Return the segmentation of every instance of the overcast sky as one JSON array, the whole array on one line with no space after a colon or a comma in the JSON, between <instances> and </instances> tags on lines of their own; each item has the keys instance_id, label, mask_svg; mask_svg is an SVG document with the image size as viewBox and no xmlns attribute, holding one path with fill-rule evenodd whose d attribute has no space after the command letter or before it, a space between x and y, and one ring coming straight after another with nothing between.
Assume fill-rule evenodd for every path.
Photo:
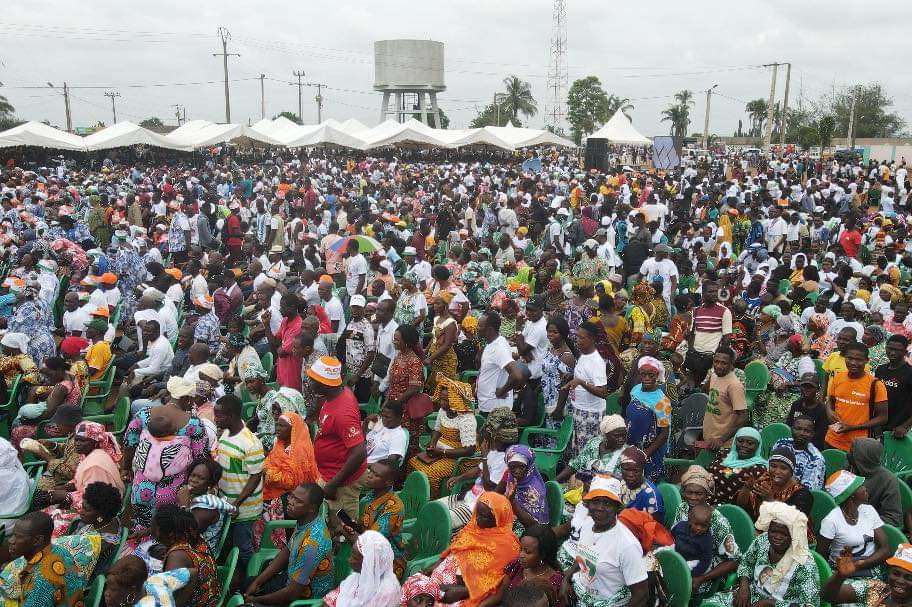
<instances>
[{"instance_id":1,"label":"overcast sky","mask_svg":"<svg viewBox=\"0 0 912 607\"><path fill-rule=\"evenodd\" d=\"M529 124L540 127L551 101L547 83L552 6L546 0L356 1L249 2L157 0L66 2L59 0L5 0L0 25L0 95L6 96L22 118L65 124L63 98L45 83L73 86L71 103L74 126L89 126L98 120L111 123L111 103L104 90L117 91L118 119L137 122L152 115L174 124L174 103L186 106L188 118L224 122L222 62L210 53L222 51L216 29L225 25L233 35L228 50L242 55L230 60L232 122L260 119L259 74L266 73L266 111L269 118L283 110L297 111L297 88L287 84L294 70L304 70L308 81L325 83L323 117L343 120L352 116L372 126L378 122L380 97L374 90L373 40L428 37L445 43L446 90L438 99L456 127L465 127L511 73L529 81L541 111ZM789 105L817 98L852 83L880 81L895 100L894 110L912 124L912 71L908 70L907 24L912 22L912 2L779 0L722 3L707 0L615 2L567 0L569 80L596 74L608 92L632 99L634 125L646 135L669 133L660 115L676 91L687 88L696 92L690 131L702 131L706 89L718 83L712 104L710 132L731 136L741 118L747 126L744 102L769 95L770 71L756 66L776 61L793 63ZM305 89L304 121L316 123L315 89ZM780 67L776 99L782 98L786 68Z\"/></svg>"}]
</instances>

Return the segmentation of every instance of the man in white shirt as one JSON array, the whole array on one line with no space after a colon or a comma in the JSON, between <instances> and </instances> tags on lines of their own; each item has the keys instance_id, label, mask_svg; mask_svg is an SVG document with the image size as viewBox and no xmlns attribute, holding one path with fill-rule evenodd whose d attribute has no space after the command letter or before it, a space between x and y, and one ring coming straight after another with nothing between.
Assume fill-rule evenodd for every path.
<instances>
[{"instance_id":1,"label":"man in white shirt","mask_svg":"<svg viewBox=\"0 0 912 607\"><path fill-rule=\"evenodd\" d=\"M161 374L170 367L173 357L173 352L169 341L161 334L160 325L157 320L147 320L142 327L143 339L148 345L145 358L140 359L132 368L132 379L124 384L131 386Z\"/></svg>"},{"instance_id":2,"label":"man in white shirt","mask_svg":"<svg viewBox=\"0 0 912 607\"><path fill-rule=\"evenodd\" d=\"M377 354L385 356L391 363L396 355L396 349L393 343L393 337L399 325L393 318L395 310L395 303L391 298L380 301L377 305L375 316L377 321L375 350ZM381 393L385 393L388 387L389 375L388 371L382 378L374 374L375 385Z\"/></svg>"},{"instance_id":3,"label":"man in white shirt","mask_svg":"<svg viewBox=\"0 0 912 607\"><path fill-rule=\"evenodd\" d=\"M404 458L408 447L408 439L405 429L401 427L403 403L389 402L382 407L378 420L375 415L368 418L368 423L374 422L374 427L365 435L368 465L383 460L389 460L398 463Z\"/></svg>"},{"instance_id":4,"label":"man in white shirt","mask_svg":"<svg viewBox=\"0 0 912 607\"><path fill-rule=\"evenodd\" d=\"M477 333L488 342L481 354L476 387L479 412L489 413L495 409L504 407L512 409L513 402L512 390L522 387L524 383L523 376L519 366L513 359L511 347L505 338L499 334L501 321L500 315L495 312L488 312L481 317Z\"/></svg>"},{"instance_id":5,"label":"man in white shirt","mask_svg":"<svg viewBox=\"0 0 912 607\"><path fill-rule=\"evenodd\" d=\"M349 298L353 296L364 292L366 284L366 277L368 270L368 264L365 258L359 251L359 244L355 238L348 242L347 248L348 260L346 266L346 288Z\"/></svg>"},{"instance_id":6,"label":"man in white shirt","mask_svg":"<svg viewBox=\"0 0 912 607\"><path fill-rule=\"evenodd\" d=\"M330 321L334 333L339 334L344 331L345 325L345 320L344 309L341 302L335 295L333 291L333 283L328 281L321 280L318 284L318 291L320 298L320 305L322 305Z\"/></svg>"},{"instance_id":7,"label":"man in white shirt","mask_svg":"<svg viewBox=\"0 0 912 607\"><path fill-rule=\"evenodd\" d=\"M514 209L516 202L512 199L507 202L507 207L501 208L498 214L498 220L502 233L508 235L511 239L515 234L516 230L519 226L518 218Z\"/></svg>"},{"instance_id":8,"label":"man in white shirt","mask_svg":"<svg viewBox=\"0 0 912 607\"><path fill-rule=\"evenodd\" d=\"M531 380L541 380L543 358L550 345L547 334L547 321L544 317L543 312L544 307L541 299L537 297L529 298L526 308L526 320L523 325L521 333L517 337L517 348L521 354L527 346L531 348L531 360L528 364Z\"/></svg>"},{"instance_id":9,"label":"man in white shirt","mask_svg":"<svg viewBox=\"0 0 912 607\"><path fill-rule=\"evenodd\" d=\"M773 207L769 210L770 216L769 222L767 228L767 240L768 250L770 254L782 254L786 240L787 222L781 217L780 212L777 208Z\"/></svg>"},{"instance_id":10,"label":"man in white shirt","mask_svg":"<svg viewBox=\"0 0 912 607\"><path fill-rule=\"evenodd\" d=\"M679 274L675 263L667 257L673 250L667 244L659 244L655 246L655 252L654 257L649 258L644 261L640 268L640 273L648 283L652 284L659 277L662 281L663 293L663 297L669 309L671 309L671 294L676 292Z\"/></svg>"},{"instance_id":11,"label":"man in white shirt","mask_svg":"<svg viewBox=\"0 0 912 607\"><path fill-rule=\"evenodd\" d=\"M411 246L406 246L403 251L403 256L407 269L414 273L417 281L416 285L420 291L426 289L432 277L432 266L428 261L424 260L416 261L417 250Z\"/></svg>"},{"instance_id":12,"label":"man in white shirt","mask_svg":"<svg viewBox=\"0 0 912 607\"><path fill-rule=\"evenodd\" d=\"M64 311L61 322L63 331L65 336L81 336L85 333L86 326L91 319L87 311L80 306L80 301L78 293L74 291L70 291L64 297Z\"/></svg>"}]
</instances>

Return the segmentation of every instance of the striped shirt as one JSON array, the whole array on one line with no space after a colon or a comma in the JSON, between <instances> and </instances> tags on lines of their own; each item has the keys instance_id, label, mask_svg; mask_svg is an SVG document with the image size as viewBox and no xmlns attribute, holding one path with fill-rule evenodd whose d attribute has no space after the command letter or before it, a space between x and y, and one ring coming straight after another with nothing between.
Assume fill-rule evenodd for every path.
<instances>
[{"instance_id":1,"label":"striped shirt","mask_svg":"<svg viewBox=\"0 0 912 607\"><path fill-rule=\"evenodd\" d=\"M219 494L232 503L240 495L251 476L262 472L265 457L263 447L259 438L246 427L232 437L226 429L218 440L213 452L213 457L224 470L219 484ZM254 492L240 505L237 521L241 522L255 520L261 515L263 505L261 480Z\"/></svg>"}]
</instances>

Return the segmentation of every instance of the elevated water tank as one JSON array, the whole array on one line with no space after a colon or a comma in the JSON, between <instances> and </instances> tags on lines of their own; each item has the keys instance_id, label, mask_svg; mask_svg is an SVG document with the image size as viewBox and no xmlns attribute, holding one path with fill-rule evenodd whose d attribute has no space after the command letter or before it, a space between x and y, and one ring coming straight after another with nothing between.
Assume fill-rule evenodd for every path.
<instances>
[{"instance_id":1,"label":"elevated water tank","mask_svg":"<svg viewBox=\"0 0 912 607\"><path fill-rule=\"evenodd\" d=\"M401 123L413 117L435 128L441 124L436 94L445 90L444 73L444 44L435 40L378 40L374 43L375 65L374 89L384 93L381 107L380 122L392 117Z\"/></svg>"}]
</instances>

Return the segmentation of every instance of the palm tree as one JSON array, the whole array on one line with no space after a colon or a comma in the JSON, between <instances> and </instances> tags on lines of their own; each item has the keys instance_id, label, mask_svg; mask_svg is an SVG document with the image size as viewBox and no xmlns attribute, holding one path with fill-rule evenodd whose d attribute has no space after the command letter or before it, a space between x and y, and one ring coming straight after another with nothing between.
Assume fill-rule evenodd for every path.
<instances>
[{"instance_id":1,"label":"palm tree","mask_svg":"<svg viewBox=\"0 0 912 607\"><path fill-rule=\"evenodd\" d=\"M690 123L686 106L677 104L670 106L661 113L663 117L661 121L671 123L669 134L678 137L683 137L686 135L687 127Z\"/></svg>"},{"instance_id":2,"label":"palm tree","mask_svg":"<svg viewBox=\"0 0 912 607\"><path fill-rule=\"evenodd\" d=\"M746 110L751 120L751 135L756 137L760 136L768 111L768 103L765 99L759 98L746 103Z\"/></svg>"},{"instance_id":3,"label":"palm tree","mask_svg":"<svg viewBox=\"0 0 912 607\"><path fill-rule=\"evenodd\" d=\"M514 120L517 119L519 112L528 118L535 116L538 110L536 101L531 92L531 87L529 83L522 80L516 75L512 75L504 78L503 82L506 91L504 101L502 106L506 112L510 114Z\"/></svg>"},{"instance_id":4,"label":"palm tree","mask_svg":"<svg viewBox=\"0 0 912 607\"><path fill-rule=\"evenodd\" d=\"M8 101L6 97L0 95L0 115L10 114L14 113L15 109Z\"/></svg>"},{"instance_id":5,"label":"palm tree","mask_svg":"<svg viewBox=\"0 0 912 607\"><path fill-rule=\"evenodd\" d=\"M630 120L629 112L636 108L630 103L628 98L621 98L613 94L608 96L608 115L613 116L617 111L621 111Z\"/></svg>"},{"instance_id":6,"label":"palm tree","mask_svg":"<svg viewBox=\"0 0 912 607\"><path fill-rule=\"evenodd\" d=\"M689 107L694 105L693 95L692 91L685 89L675 94L674 97L678 104L687 107L689 112Z\"/></svg>"}]
</instances>

